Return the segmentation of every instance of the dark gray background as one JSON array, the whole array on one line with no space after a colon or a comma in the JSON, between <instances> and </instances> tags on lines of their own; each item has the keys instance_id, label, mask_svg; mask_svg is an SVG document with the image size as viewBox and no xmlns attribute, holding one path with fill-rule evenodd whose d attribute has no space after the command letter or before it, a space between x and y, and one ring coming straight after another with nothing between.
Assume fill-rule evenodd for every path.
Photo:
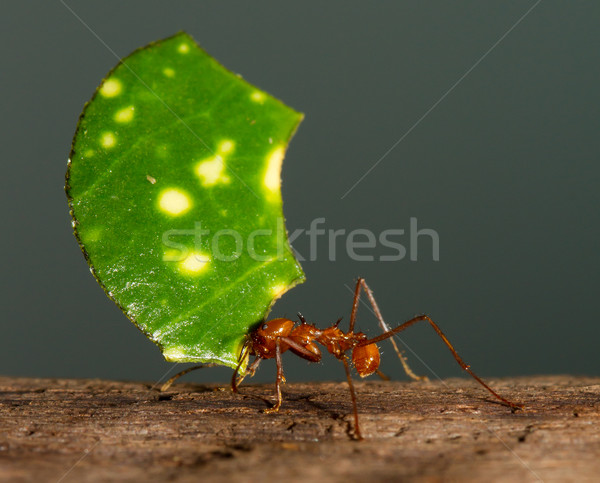
<instances>
[{"instance_id":1,"label":"dark gray background","mask_svg":"<svg viewBox=\"0 0 600 483\"><path fill-rule=\"evenodd\" d=\"M370 283L389 322L401 322L422 311L432 315L475 371L487 376L551 373L599 374L600 365L597 305L599 282L599 89L600 5L596 2L542 1L515 26L535 2L344 2L216 1L204 2L108 1L70 1L69 6L120 57L151 41L186 29L214 58L307 115L289 150L283 170L283 192L288 229L308 228L312 219L325 216L327 229L407 229L410 217L416 217L420 227L435 229L440 235L440 262L432 261L427 239L421 242L419 261L359 262L348 259L340 245L336 262L326 259L327 239L320 239L318 260L302 263L309 280L284 296L274 307L273 315L293 317L297 310L324 326L349 313L353 280L360 274ZM2 96L1 138L3 158L2 193L2 324L0 372L11 375L159 380L170 368L156 348L119 311L94 281L72 234L63 187L67 156L79 113L99 82L118 60L60 1L4 2L1 22ZM409 351L416 372L445 377L462 373L431 328L423 326L404 333L402 338L434 372L430 374ZM288 380L343 379L342 366L329 356L320 366L289 357L285 361ZM210 369L194 375L198 381L229 380L230 369ZM404 377L387 344L383 369L395 378ZM344 193L403 136L403 140L342 200ZM264 363L258 380L272 380L275 368ZM360 311L360 327L364 330L374 322L367 310ZM308 239L302 236L294 244L299 253L308 254ZM381 248L370 253L381 255L391 251Z\"/></svg>"}]
</instances>

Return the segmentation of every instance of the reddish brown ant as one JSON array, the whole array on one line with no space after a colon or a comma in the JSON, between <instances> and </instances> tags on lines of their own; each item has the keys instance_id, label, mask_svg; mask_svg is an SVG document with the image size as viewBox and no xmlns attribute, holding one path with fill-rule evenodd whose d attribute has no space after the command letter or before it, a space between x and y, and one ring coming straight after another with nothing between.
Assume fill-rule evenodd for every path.
<instances>
[{"instance_id":1,"label":"reddish brown ant","mask_svg":"<svg viewBox=\"0 0 600 483\"><path fill-rule=\"evenodd\" d=\"M265 322L249 334L240 354L238 365L233 375L231 383L233 392L238 392L238 386L248 374L252 377L263 359L275 359L277 370L275 387L276 403L264 412L277 412L282 404L281 384L284 380L281 355L288 350L311 362L318 362L322 359L318 343L343 363L349 387L353 408L355 432L356 439L362 439L359 423L356 394L350 372L350 359L360 377L365 377L379 371L380 355L377 343L390 338L418 322L425 321L429 323L447 346L460 366L500 401L513 409L518 409L523 407L511 402L499 395L471 370L458 354L436 323L428 315L419 315L391 330L387 328L371 291L363 278L358 278L356 285L348 332L344 332L339 327L340 319L333 325L325 329L318 329L315 325L307 323L303 316L298 314L301 323L297 326L294 321L284 318L278 318ZM371 338L361 332L354 332L354 328L361 289L365 291L376 316L385 332L378 336ZM204 365L191 367L177 374L161 387L161 391L168 389L177 378ZM254 362L240 375L240 369L250 355L255 356ZM408 374L415 379L424 379L416 377L406 365L402 355L394 343L395 348L403 363ZM346 353L352 349L351 359Z\"/></svg>"}]
</instances>

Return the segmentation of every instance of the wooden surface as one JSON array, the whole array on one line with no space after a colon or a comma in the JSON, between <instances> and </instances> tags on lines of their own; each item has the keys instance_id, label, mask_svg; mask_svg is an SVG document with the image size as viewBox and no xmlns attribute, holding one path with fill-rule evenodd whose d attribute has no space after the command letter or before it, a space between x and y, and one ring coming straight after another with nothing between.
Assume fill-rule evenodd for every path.
<instances>
[{"instance_id":1,"label":"wooden surface","mask_svg":"<svg viewBox=\"0 0 600 483\"><path fill-rule=\"evenodd\" d=\"M161 395L146 384L93 380L20 379L0 377L0 481L94 482L99 481L246 481L255 483L277 481L549 481L600 481L600 378L550 376L489 381L503 396L526 405L526 410L515 413L496 403L472 380L454 379L436 382L357 382L359 409L365 441L357 442L350 438L352 427L351 407L346 383L285 384L283 408L278 414L261 413L266 404L259 396L272 396L272 386L243 385L244 396L234 394L226 387L180 383Z\"/></svg>"}]
</instances>

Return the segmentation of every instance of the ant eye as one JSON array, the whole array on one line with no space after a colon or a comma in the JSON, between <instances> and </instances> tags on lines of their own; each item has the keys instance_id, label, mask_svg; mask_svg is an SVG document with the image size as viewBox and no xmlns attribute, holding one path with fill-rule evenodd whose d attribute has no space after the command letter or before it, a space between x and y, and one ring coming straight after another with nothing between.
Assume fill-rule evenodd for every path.
<instances>
[{"instance_id":1,"label":"ant eye","mask_svg":"<svg viewBox=\"0 0 600 483\"><path fill-rule=\"evenodd\" d=\"M268 328L268 324L264 324L262 327L262 330L267 330Z\"/></svg>"}]
</instances>

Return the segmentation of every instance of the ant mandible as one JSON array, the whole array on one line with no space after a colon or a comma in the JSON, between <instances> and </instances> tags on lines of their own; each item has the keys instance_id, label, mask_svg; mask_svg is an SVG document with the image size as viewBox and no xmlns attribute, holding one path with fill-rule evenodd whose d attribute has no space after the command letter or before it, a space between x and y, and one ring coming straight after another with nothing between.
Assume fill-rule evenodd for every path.
<instances>
[{"instance_id":1,"label":"ant mandible","mask_svg":"<svg viewBox=\"0 0 600 483\"><path fill-rule=\"evenodd\" d=\"M281 354L289 350L298 356L311 362L320 362L322 354L317 342L343 363L349 387L353 407L355 436L359 440L363 439L359 423L356 394L351 376L349 359L360 377L365 377L377 372L380 376L384 377L379 371L380 355L377 343L390 338L396 334L421 321L428 322L446 345L460 366L493 395L505 405L513 409L521 409L521 405L511 402L498 394L473 372L458 354L436 323L428 315L419 315L390 330L385 323L372 292L363 278L358 278L355 290L348 332L339 329L340 319L327 329L318 329L315 325L307 323L303 316L299 313L300 325L290 319L282 318L273 319L264 323L249 334L242 348L237 367L232 378L231 384L233 392L238 393L238 387L247 375L253 376L261 361L265 359L275 359L277 368L275 385L276 403L264 412L270 413L278 411L282 403L281 385L284 380ZM378 336L371 338L361 332L354 332L354 328L361 289L365 292L384 332ZM208 365L200 365L186 369L173 377L160 388L161 391L167 390L176 379L183 375ZM400 358L408 375L415 379L426 379L414 376L394 342L394 347ZM239 370L250 355L256 356L254 360L241 375ZM352 349L351 358L346 354Z\"/></svg>"}]
</instances>

